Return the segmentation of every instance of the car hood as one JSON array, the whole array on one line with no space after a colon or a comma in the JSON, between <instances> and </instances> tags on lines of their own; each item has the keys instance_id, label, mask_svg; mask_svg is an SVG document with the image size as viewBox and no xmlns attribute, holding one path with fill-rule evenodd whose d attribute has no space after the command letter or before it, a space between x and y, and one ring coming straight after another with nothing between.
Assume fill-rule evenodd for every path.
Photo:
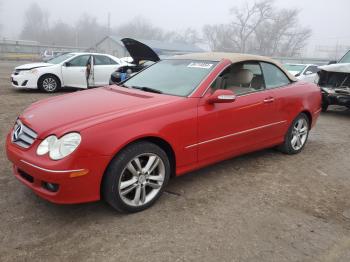
<instances>
[{"instance_id":1,"label":"car hood","mask_svg":"<svg viewBox=\"0 0 350 262\"><path fill-rule=\"evenodd\" d=\"M339 63L337 64L333 64L329 65L321 66L318 68L324 71L330 72L345 73L350 73L350 63Z\"/></svg>"},{"instance_id":2,"label":"car hood","mask_svg":"<svg viewBox=\"0 0 350 262\"><path fill-rule=\"evenodd\" d=\"M168 104L184 98L178 97L151 93L147 93L142 91L115 86L111 86L76 92L71 94L63 95L39 101L33 104L23 112L19 119L39 134L37 138L42 139L51 134L62 135L66 132L75 131L80 131L91 126L121 117L140 112L156 107Z\"/></svg>"},{"instance_id":3,"label":"car hood","mask_svg":"<svg viewBox=\"0 0 350 262\"><path fill-rule=\"evenodd\" d=\"M26 64L19 66L14 69L19 70L28 70L36 68L51 66L54 64L46 63L29 63L31 64Z\"/></svg>"},{"instance_id":4,"label":"car hood","mask_svg":"<svg viewBox=\"0 0 350 262\"><path fill-rule=\"evenodd\" d=\"M160 60L159 56L148 46L136 40L129 38L128 38L121 39L122 42L129 53L133 60L133 63L138 64L139 64L140 61L144 60L156 62Z\"/></svg>"}]
</instances>

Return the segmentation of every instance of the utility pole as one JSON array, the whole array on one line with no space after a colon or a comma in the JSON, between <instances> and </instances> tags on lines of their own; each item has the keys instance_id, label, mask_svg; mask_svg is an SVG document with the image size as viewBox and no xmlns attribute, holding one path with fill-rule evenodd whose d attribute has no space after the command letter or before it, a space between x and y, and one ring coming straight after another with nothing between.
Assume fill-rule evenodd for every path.
<instances>
[{"instance_id":1,"label":"utility pole","mask_svg":"<svg viewBox=\"0 0 350 262\"><path fill-rule=\"evenodd\" d=\"M111 15L109 11L108 16L108 20L107 27L108 31L107 29L108 35L109 36L110 36L111 30L111 22L110 24Z\"/></svg>"}]
</instances>

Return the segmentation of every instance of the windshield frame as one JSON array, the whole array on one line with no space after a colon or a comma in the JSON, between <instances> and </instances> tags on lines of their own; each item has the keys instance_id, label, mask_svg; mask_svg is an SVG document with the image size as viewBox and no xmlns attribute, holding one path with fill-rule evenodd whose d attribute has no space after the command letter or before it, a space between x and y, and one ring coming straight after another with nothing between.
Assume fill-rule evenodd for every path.
<instances>
[{"instance_id":1,"label":"windshield frame","mask_svg":"<svg viewBox=\"0 0 350 262\"><path fill-rule=\"evenodd\" d=\"M54 64L52 65L56 65L66 62L68 60L73 58L77 56L77 54L71 53L67 53L59 56L57 56L47 61L47 63ZM51 61L61 57L63 56L67 56L67 58L57 63L52 63Z\"/></svg>"},{"instance_id":2,"label":"windshield frame","mask_svg":"<svg viewBox=\"0 0 350 262\"><path fill-rule=\"evenodd\" d=\"M339 61L338 63L350 63L350 49ZM347 62L343 62L343 58L344 60L345 58L349 60Z\"/></svg>"},{"instance_id":3,"label":"windshield frame","mask_svg":"<svg viewBox=\"0 0 350 262\"><path fill-rule=\"evenodd\" d=\"M119 83L118 82L118 86L123 86L124 88L128 88L133 89L133 87L132 86L128 86L126 82L130 80L145 70L146 70L163 61L179 60L180 62L181 60L185 61L189 60L193 62L204 63L208 62L212 62L214 65L193 89L189 94L185 95L172 94L163 92L160 94L165 95L174 96L186 98L191 97L206 80L208 79L215 69L219 66L221 61L211 60L191 59L187 59L169 58L165 58L167 59L162 59L156 62L149 66L144 68L129 78ZM138 89L136 90L140 90L142 89Z\"/></svg>"}]
</instances>

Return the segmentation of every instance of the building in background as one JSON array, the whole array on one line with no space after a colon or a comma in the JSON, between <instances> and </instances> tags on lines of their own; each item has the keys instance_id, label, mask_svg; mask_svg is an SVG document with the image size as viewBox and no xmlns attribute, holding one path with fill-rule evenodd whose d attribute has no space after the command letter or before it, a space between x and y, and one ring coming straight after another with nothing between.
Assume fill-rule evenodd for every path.
<instances>
[{"instance_id":1,"label":"building in background","mask_svg":"<svg viewBox=\"0 0 350 262\"><path fill-rule=\"evenodd\" d=\"M185 43L171 43L155 40L134 39L145 44L151 48L160 56L168 56L184 54L189 53L203 52L204 50L194 45L189 44ZM129 55L125 48L121 41L120 42L121 37L111 36L107 36L96 44L93 49L97 52L106 53L118 57L125 57Z\"/></svg>"}]
</instances>

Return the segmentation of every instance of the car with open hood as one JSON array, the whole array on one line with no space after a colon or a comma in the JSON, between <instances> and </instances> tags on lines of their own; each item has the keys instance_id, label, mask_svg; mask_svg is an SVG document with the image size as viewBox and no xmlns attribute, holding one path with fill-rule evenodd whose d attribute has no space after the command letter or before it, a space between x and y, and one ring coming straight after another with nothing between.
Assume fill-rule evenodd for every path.
<instances>
[{"instance_id":1,"label":"car with open hood","mask_svg":"<svg viewBox=\"0 0 350 262\"><path fill-rule=\"evenodd\" d=\"M97 53L66 53L50 60L44 63L34 63L17 66L11 76L12 87L24 89L39 89L45 92L55 92L61 88L65 87L84 88L94 87L108 85L110 76L116 69L126 64L126 63L115 57L110 55Z\"/></svg>"},{"instance_id":2,"label":"car with open hood","mask_svg":"<svg viewBox=\"0 0 350 262\"><path fill-rule=\"evenodd\" d=\"M315 80L317 76L317 72L319 71L318 66L319 65L309 64L298 64L286 63L288 64L284 64L284 67L293 75L299 80L302 81L310 82L311 83L315 83Z\"/></svg>"},{"instance_id":3,"label":"car with open hood","mask_svg":"<svg viewBox=\"0 0 350 262\"><path fill-rule=\"evenodd\" d=\"M307 141L310 129L314 127L321 111L321 92L317 85L298 81L278 63L266 57L228 53L197 53L163 59L120 84L62 95L37 102L28 107L17 119L6 140L6 150L8 158L12 163L15 177L41 197L56 203L81 203L104 199L115 209L125 212L137 212L150 207L161 196L171 176L178 176L211 164L246 153L276 146L285 154L296 154L302 151Z\"/></svg>"},{"instance_id":4,"label":"car with open hood","mask_svg":"<svg viewBox=\"0 0 350 262\"><path fill-rule=\"evenodd\" d=\"M338 63L332 63L328 65L319 67L319 77L318 84L321 88L322 92L322 110L326 112L330 105L338 105L345 106L350 108L350 50L340 59Z\"/></svg>"},{"instance_id":5,"label":"car with open hood","mask_svg":"<svg viewBox=\"0 0 350 262\"><path fill-rule=\"evenodd\" d=\"M112 74L110 78L110 85L119 83L132 76L138 72L152 65L156 62L160 61L160 59L156 52L148 46L134 39L129 38L120 39L121 41L129 53L130 57L124 59L129 63L119 68L114 72Z\"/></svg>"}]
</instances>

